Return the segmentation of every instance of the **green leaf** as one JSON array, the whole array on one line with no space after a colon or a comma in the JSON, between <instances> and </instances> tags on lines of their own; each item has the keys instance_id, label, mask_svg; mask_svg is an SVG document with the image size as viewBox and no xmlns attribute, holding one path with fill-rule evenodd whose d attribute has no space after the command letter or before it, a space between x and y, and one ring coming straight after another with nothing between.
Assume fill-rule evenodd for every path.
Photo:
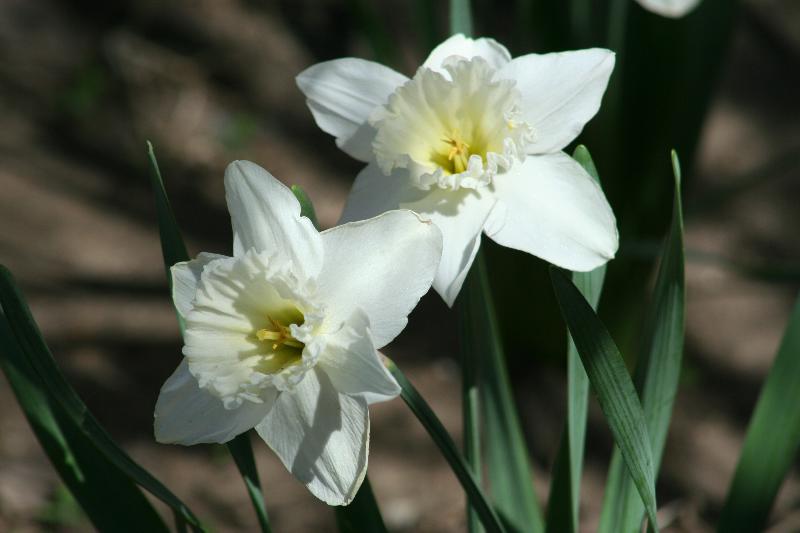
<instances>
[{"instance_id":1,"label":"green leaf","mask_svg":"<svg viewBox=\"0 0 800 533\"><path fill-rule=\"evenodd\" d=\"M449 12L450 18L450 31L451 35L461 33L470 38L473 33L473 23L469 0L451 0Z\"/></svg>"},{"instance_id":2,"label":"green leaf","mask_svg":"<svg viewBox=\"0 0 800 533\"><path fill-rule=\"evenodd\" d=\"M550 275L562 314L573 338L592 387L607 420L616 444L620 448L624 461L644 503L653 529L657 532L656 503L652 453L643 412L632 381L628 373L621 355L610 335L589 304L566 274L555 267L551 267Z\"/></svg>"},{"instance_id":3,"label":"green leaf","mask_svg":"<svg viewBox=\"0 0 800 533\"><path fill-rule=\"evenodd\" d=\"M800 298L797 299L774 363L764 384L749 425L741 455L718 524L718 533L728 533L763 530L778 491L785 477L791 469L800 448L800 355Z\"/></svg>"},{"instance_id":4,"label":"green leaf","mask_svg":"<svg viewBox=\"0 0 800 533\"><path fill-rule=\"evenodd\" d=\"M349 505L335 507L336 520L338 528L341 533L386 533L386 528L368 478L365 478L354 499Z\"/></svg>"},{"instance_id":5,"label":"green leaf","mask_svg":"<svg viewBox=\"0 0 800 533\"><path fill-rule=\"evenodd\" d=\"M291 190L300 204L301 208L301 215L309 219L319 231L319 225L314 206L307 194L299 185L292 185Z\"/></svg>"},{"instance_id":6,"label":"green leaf","mask_svg":"<svg viewBox=\"0 0 800 533\"><path fill-rule=\"evenodd\" d=\"M51 458L60 453L53 462L67 485L71 488L84 484L90 475L94 475L90 490L101 493L96 498L116 497L120 503L128 503L108 488L119 486L121 496L130 497L132 509L143 496L122 483L134 481L170 507L197 530L202 530L200 522L185 504L149 473L136 463L110 438L60 372L11 274L4 266L0 265L0 302L9 327L3 322L4 366L12 383L16 382L20 401L38 437ZM89 501L84 493L74 491L75 497L83 505ZM141 505L136 507L145 519L150 511ZM84 508L95 521L94 509L92 505Z\"/></svg>"},{"instance_id":7,"label":"green leaf","mask_svg":"<svg viewBox=\"0 0 800 533\"><path fill-rule=\"evenodd\" d=\"M509 528L520 531L541 532L544 528L541 514L533 487L532 470L523 433L515 405L493 301L484 254L479 250L470 272L459 303L461 309L464 395L465 450L468 460L472 459L473 472L480 472L480 435L484 436L487 475L495 508ZM481 424L478 426L478 404L480 404Z\"/></svg>"},{"instance_id":8,"label":"green leaf","mask_svg":"<svg viewBox=\"0 0 800 533\"><path fill-rule=\"evenodd\" d=\"M673 151L672 156L674 179L674 202L671 226L660 256L660 265L655 287L654 296L645 320L643 340L637 364L635 381L647 423L655 467L654 474L658 473L679 381L684 342L685 302L683 221L680 191L681 174L677 156ZM638 532L645 512L635 487L624 466L619 450L615 449L611 463L601 518L600 531L604 533Z\"/></svg>"},{"instance_id":9,"label":"green leaf","mask_svg":"<svg viewBox=\"0 0 800 533\"><path fill-rule=\"evenodd\" d=\"M395 378L402 389L401 396L405 402L427 431L442 453L465 491L469 502L479 516L486 531L490 533L498 533L506 531L495 512L482 492L463 457L459 453L452 439L436 415L398 367L389 358L384 358L386 366Z\"/></svg>"},{"instance_id":10,"label":"green leaf","mask_svg":"<svg viewBox=\"0 0 800 533\"><path fill-rule=\"evenodd\" d=\"M152 144L148 140L147 147L151 170L151 179L156 203L159 231L161 242L163 258L168 282L171 286L172 279L169 269L175 264L190 259L178 225L172 210L157 161ZM251 443L247 434L242 434L225 445L233 458L242 477L247 491L256 512L261 529L265 533L271 531L258 476ZM184 332L184 324L176 309L180 331Z\"/></svg>"},{"instance_id":11,"label":"green leaf","mask_svg":"<svg viewBox=\"0 0 800 533\"><path fill-rule=\"evenodd\" d=\"M239 435L226 444L228 450L234 460L238 470L244 481L249 496L257 516L262 533L271 533L271 530L260 484L259 477L248 431Z\"/></svg>"},{"instance_id":12,"label":"green leaf","mask_svg":"<svg viewBox=\"0 0 800 533\"><path fill-rule=\"evenodd\" d=\"M547 533L570 533L578 531L579 519L580 489L584 450L588 403L589 381L572 338L568 334L567 369L567 420L558 455L556 459L547 512ZM589 272L572 272L572 281L594 309L597 309L606 273L605 264ZM600 182L596 168L586 147L580 144L575 151L572 158L578 161L595 181Z\"/></svg>"}]
</instances>

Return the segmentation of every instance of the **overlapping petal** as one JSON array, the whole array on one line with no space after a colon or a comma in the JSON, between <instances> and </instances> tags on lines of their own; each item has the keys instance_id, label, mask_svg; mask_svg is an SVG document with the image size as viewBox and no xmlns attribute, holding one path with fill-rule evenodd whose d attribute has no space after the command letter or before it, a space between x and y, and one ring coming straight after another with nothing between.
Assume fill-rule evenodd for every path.
<instances>
[{"instance_id":1,"label":"overlapping petal","mask_svg":"<svg viewBox=\"0 0 800 533\"><path fill-rule=\"evenodd\" d=\"M498 203L487 224L487 235L501 245L531 253L553 264L575 271L588 271L612 259L618 249L618 237L614 215L600 187L577 162L564 153L528 157L523 164L495 181L495 189Z\"/></svg>"},{"instance_id":2,"label":"overlapping petal","mask_svg":"<svg viewBox=\"0 0 800 533\"><path fill-rule=\"evenodd\" d=\"M482 57L492 68L499 69L511 60L511 56L508 50L501 44L490 38L471 39L461 34L456 34L435 47L422 66L437 71L449 78L449 73L442 67L449 57L458 56L469 59L476 57Z\"/></svg>"},{"instance_id":3,"label":"overlapping petal","mask_svg":"<svg viewBox=\"0 0 800 533\"><path fill-rule=\"evenodd\" d=\"M486 188L476 189L461 188L455 191L444 189L433 189L420 200L404 204L402 206L413 210L431 221L441 230L443 239L442 258L433 283L433 287L450 307L452 306L461 288L479 247L481 232L494 205L495 199Z\"/></svg>"},{"instance_id":4,"label":"overlapping petal","mask_svg":"<svg viewBox=\"0 0 800 533\"><path fill-rule=\"evenodd\" d=\"M615 63L615 54L607 49L590 49L541 55L531 54L514 58L498 72L498 78L516 80L521 95L520 110L524 119L534 129L534 140L528 151L533 154L551 153L562 149L578 136L587 122L597 113Z\"/></svg>"},{"instance_id":5,"label":"overlapping petal","mask_svg":"<svg viewBox=\"0 0 800 533\"><path fill-rule=\"evenodd\" d=\"M325 256L325 264L318 279L318 296L326 307L326 319L334 324L347 321L358 309L363 309L368 318L376 346L381 348L397 336L407 323L407 316L430 287L442 253L442 239L440 230L429 222L422 222L419 216L409 210L387 212L375 218L341 225L321 233Z\"/></svg>"},{"instance_id":6,"label":"overlapping petal","mask_svg":"<svg viewBox=\"0 0 800 533\"><path fill-rule=\"evenodd\" d=\"M303 71L296 79L298 86L307 98L307 103L319 127L336 138L337 145L354 158L364 161L369 157L371 140L375 133L366 121L375 109L385 104L390 94L399 86L406 82L408 78L387 67L377 63L356 58L344 58L316 64Z\"/></svg>"},{"instance_id":7,"label":"overlapping petal","mask_svg":"<svg viewBox=\"0 0 800 533\"><path fill-rule=\"evenodd\" d=\"M201 252L196 259L175 264L170 269L172 280L172 294L175 307L181 317L185 319L191 309L197 290L197 286L204 268L207 264L216 259L224 259L226 256L211 253Z\"/></svg>"},{"instance_id":8,"label":"overlapping petal","mask_svg":"<svg viewBox=\"0 0 800 533\"><path fill-rule=\"evenodd\" d=\"M323 254L321 238L309 219L300 215L300 205L291 191L268 172L259 166L248 161L235 161L228 166L225 173L226 198L232 219L234 238L234 256L240 256L250 249L278 254L292 262L296 273L308 279L314 279L323 265Z\"/></svg>"},{"instance_id":9,"label":"overlapping petal","mask_svg":"<svg viewBox=\"0 0 800 533\"><path fill-rule=\"evenodd\" d=\"M346 505L352 501L366 473L369 442L369 419L367 402L363 397L346 395L338 392L322 369L317 368L306 376L291 393L282 393L264 420L255 427L263 440L274 450L288 470L318 498L331 505Z\"/></svg>"},{"instance_id":10,"label":"overlapping petal","mask_svg":"<svg viewBox=\"0 0 800 533\"><path fill-rule=\"evenodd\" d=\"M328 349L319 362L320 367L326 372L335 388L341 393L362 396L369 404L394 399L400 392L400 387L381 361L370 334L368 316L358 308L339 331L332 335L328 343Z\"/></svg>"},{"instance_id":11,"label":"overlapping petal","mask_svg":"<svg viewBox=\"0 0 800 533\"><path fill-rule=\"evenodd\" d=\"M225 443L259 423L268 413L276 396L275 393L263 396L262 403L246 402L236 409L225 409L219 398L200 388L196 378L189 372L187 362L185 358L162 387L156 404L154 425L156 440L162 443L171 443L187 445L202 443Z\"/></svg>"}]
</instances>

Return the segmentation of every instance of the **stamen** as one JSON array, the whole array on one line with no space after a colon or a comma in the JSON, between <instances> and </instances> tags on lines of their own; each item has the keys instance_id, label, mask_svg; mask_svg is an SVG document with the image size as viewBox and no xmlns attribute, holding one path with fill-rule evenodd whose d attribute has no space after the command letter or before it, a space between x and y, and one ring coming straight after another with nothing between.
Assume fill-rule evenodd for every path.
<instances>
[{"instance_id":1,"label":"stamen","mask_svg":"<svg viewBox=\"0 0 800 533\"><path fill-rule=\"evenodd\" d=\"M257 331L256 336L259 341L266 341L268 340L275 341L272 345L272 349L276 350L282 345L300 349L304 348L304 344L297 340L291 335L291 331L289 327L285 326L278 321L269 316L267 316L274 329L270 329L264 328Z\"/></svg>"},{"instance_id":2,"label":"stamen","mask_svg":"<svg viewBox=\"0 0 800 533\"><path fill-rule=\"evenodd\" d=\"M442 141L452 146L451 147L448 153L447 159L453 163L453 171L456 173L460 173L466 170L470 154L469 149L470 145L462 140L458 132L456 132L450 136L442 138Z\"/></svg>"}]
</instances>

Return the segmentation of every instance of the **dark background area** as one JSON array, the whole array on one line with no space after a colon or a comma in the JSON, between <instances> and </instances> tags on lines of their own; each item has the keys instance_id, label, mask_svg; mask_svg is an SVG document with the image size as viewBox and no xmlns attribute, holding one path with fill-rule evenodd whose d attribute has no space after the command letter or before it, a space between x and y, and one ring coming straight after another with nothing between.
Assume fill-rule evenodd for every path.
<instances>
[{"instance_id":1,"label":"dark background area","mask_svg":"<svg viewBox=\"0 0 800 533\"><path fill-rule=\"evenodd\" d=\"M332 139L316 128L293 79L303 68L322 60L345 56L380 59L409 76L447 31L446 2L352 1L90 1L3 0L0 9L0 259L16 275L64 372L112 436L218 531L254 530L257 524L237 471L221 447L156 445L152 435L152 413L159 388L180 360L180 341L165 282L143 141L154 142L175 211L192 253L230 251L230 224L223 197L222 174L226 163L239 158L256 161L286 183L302 185L313 200L323 226L334 225L359 164L337 150ZM736 13L720 0L706 0L700 10L681 23L661 22L632 5L625 53L606 103L610 105L581 138L592 152L621 226L621 254L609 267L610 282L600 312L628 356L634 351L637 321L646 303L652 261L671 206L668 149L676 145L684 156L688 310L685 367L658 488L666 531L710 532L733 472L747 421L778 344L800 280L800 4L791 0L747 0ZM533 480L543 504L564 416L563 331L541 261L490 246L490 257L518 404L534 462ZM369 475L390 529L400 531L464 531L464 502L460 487L418 423L399 400L374 407ZM87 530L37 444L4 379L0 377L0 531ZM412 316L409 328L387 350L432 404L455 438L460 438L460 390L454 315L431 293ZM523 25L525 20L562 20L536 3L494 2L476 1L476 34L495 37L517 54L599 44L600 36L577 42L556 24ZM333 529L333 513L288 474L263 443L253 442L275 531L325 531ZM611 440L597 405L591 405L581 519L587 532L596 529ZM773 532L800 531L800 478L796 469L782 491L772 517ZM698 36L709 39L718 55L710 57ZM614 104L630 111L612 114Z\"/></svg>"}]
</instances>

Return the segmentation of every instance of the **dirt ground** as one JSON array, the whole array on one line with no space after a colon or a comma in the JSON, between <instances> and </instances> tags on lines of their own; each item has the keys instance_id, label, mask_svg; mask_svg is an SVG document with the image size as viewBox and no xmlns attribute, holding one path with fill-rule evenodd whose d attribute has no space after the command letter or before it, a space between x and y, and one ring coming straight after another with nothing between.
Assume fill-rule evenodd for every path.
<instances>
[{"instance_id":1,"label":"dirt ground","mask_svg":"<svg viewBox=\"0 0 800 533\"><path fill-rule=\"evenodd\" d=\"M0 257L18 278L62 368L98 418L124 447L218 531L255 531L256 523L237 471L221 447L184 447L157 445L152 438L152 412L159 387L180 360L180 342L165 283L142 142L147 137L156 145L173 202L192 251L227 251L231 231L221 192L223 167L234 158L253 159L287 182L302 185L314 200L323 226L335 223L358 165L337 151L332 141L315 127L292 78L320 55L305 37L324 25L325 17L347 16L334 1L267 4L257 9L249 2L123 2L99 8L89 3L46 0L4 0L0 6ZM800 6L791 0L753 0L746 2L704 132L692 190L687 191L688 309L686 365L658 488L662 517L671 532L706 532L722 502L737 459L748 418L776 350L800 280L799 210L800 182ZM419 424L399 400L374 406L369 474L391 531L464 531L464 501L459 485ZM0 380L0 531L84 531L90 527L70 510L52 468L39 448L4 378ZM437 296L426 297L405 333L387 349L431 403L456 440L460 437L459 373L454 358L455 323ZM544 504L564 411L564 375L560 366L539 361L515 374L515 391L531 449L537 493ZM253 442L275 532L333 531L333 513L290 476L263 443ZM583 528L593 532L597 525L610 440L597 406L592 404L582 510ZM800 531L800 478L796 469L780 494L770 532ZM363 38L345 26L339 55L369 55ZM758 178L746 191L708 207L712 192ZM401 44L400 52L410 72L419 51ZM718 258L737 257L735 266Z\"/></svg>"}]
</instances>

